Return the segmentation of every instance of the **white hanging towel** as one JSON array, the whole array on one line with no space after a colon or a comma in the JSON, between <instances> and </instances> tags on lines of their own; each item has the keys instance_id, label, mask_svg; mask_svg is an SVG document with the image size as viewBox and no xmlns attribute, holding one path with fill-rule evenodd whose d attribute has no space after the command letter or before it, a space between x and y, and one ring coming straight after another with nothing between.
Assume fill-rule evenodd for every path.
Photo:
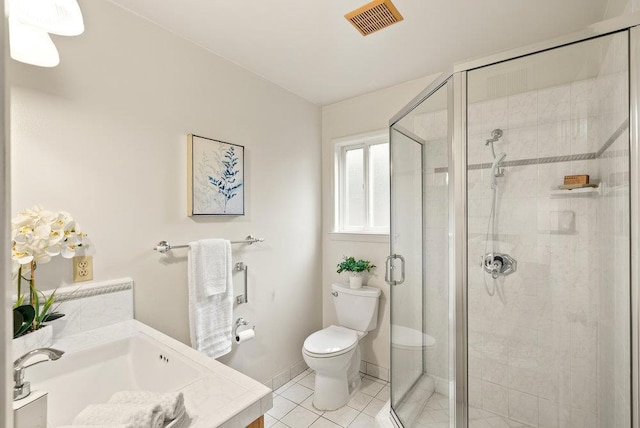
<instances>
[{"instance_id":1,"label":"white hanging towel","mask_svg":"<svg viewBox=\"0 0 640 428\"><path fill-rule=\"evenodd\" d=\"M210 239L189 243L188 266L189 312L191 344L193 348L213 358L217 358L230 352L232 344L231 332L232 326L233 291L232 276L232 257L230 240Z\"/></svg>"}]
</instances>

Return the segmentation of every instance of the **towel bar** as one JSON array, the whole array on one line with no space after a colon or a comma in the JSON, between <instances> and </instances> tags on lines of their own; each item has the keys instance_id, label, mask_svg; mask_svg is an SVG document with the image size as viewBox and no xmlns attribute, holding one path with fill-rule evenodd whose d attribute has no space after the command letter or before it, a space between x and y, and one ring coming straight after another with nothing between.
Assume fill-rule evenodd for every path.
<instances>
[{"instance_id":1,"label":"towel bar","mask_svg":"<svg viewBox=\"0 0 640 428\"><path fill-rule=\"evenodd\" d=\"M165 253L173 249L182 248L187 248L189 245L170 245L167 241L159 241L157 245L152 249L161 253ZM232 245L233 244L246 244L251 245L257 242L262 242L265 240L262 238L257 238L249 234L244 240L230 241Z\"/></svg>"}]
</instances>

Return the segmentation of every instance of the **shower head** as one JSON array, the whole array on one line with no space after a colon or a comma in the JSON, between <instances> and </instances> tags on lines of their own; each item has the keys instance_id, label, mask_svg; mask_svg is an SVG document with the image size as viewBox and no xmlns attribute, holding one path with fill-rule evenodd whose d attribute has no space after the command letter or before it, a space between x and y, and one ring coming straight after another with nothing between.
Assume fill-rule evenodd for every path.
<instances>
[{"instance_id":1,"label":"shower head","mask_svg":"<svg viewBox=\"0 0 640 428\"><path fill-rule=\"evenodd\" d=\"M503 131L502 130L497 128L498 129L494 129L491 133L491 138L486 140L485 145L489 145L489 144L497 141L502 137L503 133Z\"/></svg>"},{"instance_id":2,"label":"shower head","mask_svg":"<svg viewBox=\"0 0 640 428\"><path fill-rule=\"evenodd\" d=\"M502 177L503 173L500 169L501 162L505 159L506 153L502 152L497 155L494 160L491 168L492 170L490 177L490 182L492 190L497 188L497 177Z\"/></svg>"}]
</instances>

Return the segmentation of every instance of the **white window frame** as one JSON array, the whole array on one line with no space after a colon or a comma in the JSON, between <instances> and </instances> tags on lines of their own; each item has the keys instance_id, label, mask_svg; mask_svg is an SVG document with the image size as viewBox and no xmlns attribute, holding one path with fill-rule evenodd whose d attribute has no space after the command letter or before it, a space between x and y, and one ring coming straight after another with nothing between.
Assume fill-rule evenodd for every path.
<instances>
[{"instance_id":1,"label":"white window frame","mask_svg":"<svg viewBox=\"0 0 640 428\"><path fill-rule=\"evenodd\" d=\"M335 148L334 162L335 168L335 179L334 202L335 213L334 228L334 234L355 234L388 236L389 232L389 224L385 227L377 227L369 226L371 219L372 209L371 204L370 171L370 166L369 147L376 145L389 143L389 134L387 129L375 132L342 138L334 140ZM365 227L345 226L346 214L346 191L345 162L347 150L363 148L363 174L365 193L364 191L365 217Z\"/></svg>"}]
</instances>

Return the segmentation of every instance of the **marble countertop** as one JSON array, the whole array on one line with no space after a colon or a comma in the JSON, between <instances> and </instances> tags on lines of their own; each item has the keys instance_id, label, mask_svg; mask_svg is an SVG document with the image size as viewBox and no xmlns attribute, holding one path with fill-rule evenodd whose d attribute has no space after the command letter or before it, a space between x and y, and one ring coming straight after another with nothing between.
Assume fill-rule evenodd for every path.
<instances>
[{"instance_id":1,"label":"marble countertop","mask_svg":"<svg viewBox=\"0 0 640 428\"><path fill-rule=\"evenodd\" d=\"M129 320L92 330L66 336L54 342L53 347L65 350L65 352L75 352L142 333L149 336L186 357L204 368L204 375L181 389L184 394L186 406L192 421L189 428L243 428L267 412L272 406L272 394L269 388L257 381L213 359L206 356L178 341L136 320Z\"/></svg>"}]
</instances>

